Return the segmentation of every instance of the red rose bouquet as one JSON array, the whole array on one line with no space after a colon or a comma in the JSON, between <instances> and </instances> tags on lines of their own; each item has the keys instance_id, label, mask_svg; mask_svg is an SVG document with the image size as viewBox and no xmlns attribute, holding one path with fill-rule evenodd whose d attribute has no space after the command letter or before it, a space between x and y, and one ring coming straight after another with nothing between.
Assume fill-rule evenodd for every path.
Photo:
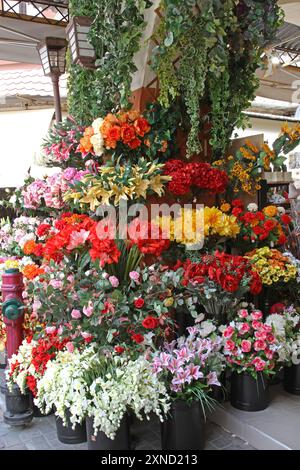
<instances>
[{"instance_id":1,"label":"red rose bouquet","mask_svg":"<svg viewBox=\"0 0 300 470\"><path fill-rule=\"evenodd\" d=\"M189 260L182 265L183 272L182 283L189 292L198 297L200 304L204 306L208 314L218 318L220 320L245 294L249 292L254 295L260 294L262 287L259 275L253 270L251 265L247 259L241 256L235 256L216 251L215 253L202 255L197 263Z\"/></svg>"},{"instance_id":2,"label":"red rose bouquet","mask_svg":"<svg viewBox=\"0 0 300 470\"><path fill-rule=\"evenodd\" d=\"M225 172L212 167L209 163L186 163L183 161L174 159L166 162L164 170L165 175L172 177L172 179L168 184L168 190L175 195L178 196L184 195L190 192L193 187L209 191L215 194L219 194L224 192L228 183L228 178Z\"/></svg>"},{"instance_id":3,"label":"red rose bouquet","mask_svg":"<svg viewBox=\"0 0 300 470\"><path fill-rule=\"evenodd\" d=\"M246 210L243 204L240 200L233 201L231 211L232 215L236 216L240 228L240 232L237 241L248 249L250 244L253 248L268 245L272 247L285 245L287 238L287 227L291 224L292 220L290 216L285 213L285 209L271 205L266 207L261 211L258 208L256 204L249 204Z\"/></svg>"},{"instance_id":4,"label":"red rose bouquet","mask_svg":"<svg viewBox=\"0 0 300 470\"><path fill-rule=\"evenodd\" d=\"M272 326L263 322L263 316L261 311L255 310L250 312L246 309L240 309L237 316L224 330L223 335L224 345L223 352L229 367L238 372L246 372L256 379L259 372L269 375L274 373L276 362L278 356L277 352L281 346L281 344L274 334Z\"/></svg>"}]
</instances>

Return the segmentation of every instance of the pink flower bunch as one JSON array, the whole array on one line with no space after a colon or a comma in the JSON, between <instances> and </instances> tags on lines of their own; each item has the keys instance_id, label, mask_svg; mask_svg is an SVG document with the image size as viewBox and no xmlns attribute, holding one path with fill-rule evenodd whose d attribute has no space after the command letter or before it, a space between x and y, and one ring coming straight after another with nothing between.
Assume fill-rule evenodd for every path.
<instances>
[{"instance_id":1,"label":"pink flower bunch","mask_svg":"<svg viewBox=\"0 0 300 470\"><path fill-rule=\"evenodd\" d=\"M175 341L165 344L161 352L155 355L152 362L153 372L158 375L164 375L171 392L182 395L183 394L187 397L191 395L191 392L196 383L200 383L202 388L209 392L210 386L215 385L220 386L218 375L222 370L222 356L219 352L221 348L221 338L216 336L215 338L202 338L200 334L200 329L194 327L187 338L182 337Z\"/></svg>"},{"instance_id":2,"label":"pink flower bunch","mask_svg":"<svg viewBox=\"0 0 300 470\"><path fill-rule=\"evenodd\" d=\"M22 194L24 201L24 207L28 209L35 209L40 208L44 203L47 208L62 209L65 204L62 197L64 193L68 190L73 183L80 180L86 174L90 172L87 170L83 171L79 171L75 168L70 167L61 172L48 177L44 180L36 180L22 189Z\"/></svg>"},{"instance_id":3,"label":"pink flower bunch","mask_svg":"<svg viewBox=\"0 0 300 470\"><path fill-rule=\"evenodd\" d=\"M272 326L264 323L262 311L254 310L250 312L246 309L241 309L238 313L236 319L228 324L223 332L224 347L223 348L224 355L230 367L235 370L240 371L248 371L253 377L257 377L257 372L262 372L268 374L273 373L276 364L277 352L280 347L280 343L274 334Z\"/></svg>"}]
</instances>

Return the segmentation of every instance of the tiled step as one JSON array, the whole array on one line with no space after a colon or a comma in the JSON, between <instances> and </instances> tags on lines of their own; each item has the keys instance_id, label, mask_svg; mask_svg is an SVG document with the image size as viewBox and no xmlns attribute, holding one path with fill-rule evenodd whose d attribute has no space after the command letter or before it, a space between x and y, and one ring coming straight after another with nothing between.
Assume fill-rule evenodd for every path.
<instances>
[{"instance_id":1,"label":"tiled step","mask_svg":"<svg viewBox=\"0 0 300 470\"><path fill-rule=\"evenodd\" d=\"M271 404L267 409L259 412L246 412L235 409L227 402L222 407L218 407L210 417L210 419L221 426L225 429L243 439L258 450L300 450L300 435L299 431L300 425L300 396L294 396L283 391L281 385L271 387Z\"/></svg>"}]
</instances>

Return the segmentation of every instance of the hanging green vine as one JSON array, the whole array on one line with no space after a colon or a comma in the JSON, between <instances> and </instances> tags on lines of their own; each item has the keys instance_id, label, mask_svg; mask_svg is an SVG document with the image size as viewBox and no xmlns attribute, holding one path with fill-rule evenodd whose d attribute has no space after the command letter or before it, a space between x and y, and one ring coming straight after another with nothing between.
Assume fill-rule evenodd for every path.
<instances>
[{"instance_id":1,"label":"hanging green vine","mask_svg":"<svg viewBox=\"0 0 300 470\"><path fill-rule=\"evenodd\" d=\"M69 64L69 111L81 124L88 124L97 116L129 106L130 90L132 75L136 70L134 63L134 54L138 52L145 25L144 16L145 10L153 4L149 0L102 0L85 0L70 0L70 16L91 16L94 20L90 32L90 40L94 47L96 54L96 70L87 70L78 65Z\"/></svg>"},{"instance_id":2,"label":"hanging green vine","mask_svg":"<svg viewBox=\"0 0 300 470\"><path fill-rule=\"evenodd\" d=\"M167 108L178 97L182 96L190 123L190 132L187 144L187 152L189 156L200 151L199 133L201 129L200 110L203 104L210 106L209 118L212 126L211 143L216 159L225 151L235 125L243 123L243 110L253 98L258 83L254 74L261 62L261 55L268 41L273 39L282 20L282 13L276 1L272 0L183 0L161 0L160 8L162 19L155 36L159 44L153 51L152 65L158 76L160 85L160 103Z\"/></svg>"}]
</instances>

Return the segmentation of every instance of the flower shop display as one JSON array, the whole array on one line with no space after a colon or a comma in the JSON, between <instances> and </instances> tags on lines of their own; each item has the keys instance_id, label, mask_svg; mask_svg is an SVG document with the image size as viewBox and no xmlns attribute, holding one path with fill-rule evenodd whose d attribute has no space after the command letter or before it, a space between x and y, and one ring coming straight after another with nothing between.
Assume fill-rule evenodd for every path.
<instances>
[{"instance_id":1,"label":"flower shop display","mask_svg":"<svg viewBox=\"0 0 300 470\"><path fill-rule=\"evenodd\" d=\"M279 360L285 366L284 375L284 387L287 392L297 395L300 395L300 316L296 309L293 306L287 307L283 304L277 311L279 313L272 313L266 318L266 323L272 326L276 335L281 339L282 345L279 355Z\"/></svg>"},{"instance_id":2,"label":"flower shop display","mask_svg":"<svg viewBox=\"0 0 300 470\"><path fill-rule=\"evenodd\" d=\"M27 178L23 187L17 189L13 197L10 201L13 207L19 211L23 211L25 208L27 213L31 213L34 211L45 214L54 214L65 207L63 196L73 183L82 179L85 175L90 173L90 170L78 170L75 168L69 167L62 171L54 174L43 179L34 179L31 177Z\"/></svg>"},{"instance_id":3,"label":"flower shop display","mask_svg":"<svg viewBox=\"0 0 300 470\"><path fill-rule=\"evenodd\" d=\"M54 125L49 131L44 141L42 146L44 153L43 163L49 166L56 166L64 169L68 167L75 167L78 169L85 169L87 165L89 165L90 160L95 160L96 158L93 152L87 151L82 153L80 147L80 140L84 132L84 128L76 123L74 119L69 116L60 123Z\"/></svg>"},{"instance_id":4,"label":"flower shop display","mask_svg":"<svg viewBox=\"0 0 300 470\"><path fill-rule=\"evenodd\" d=\"M121 355L139 352L155 348L174 331L173 310L180 301L180 282L181 278L176 272L164 269L159 266L152 266L142 269L138 268L129 272L129 282L103 271L94 268L83 271L75 269L72 273L69 266L61 267L50 265L40 279L36 279L28 284L28 295L34 299L33 312L43 319L50 328L54 321L60 331L61 336L72 337L71 344L79 347L83 341L86 345L95 340L99 345L99 349L112 350ZM178 294L173 290L178 285Z\"/></svg>"},{"instance_id":5,"label":"flower shop display","mask_svg":"<svg viewBox=\"0 0 300 470\"><path fill-rule=\"evenodd\" d=\"M267 246L253 250L244 256L251 262L253 268L259 275L264 286L276 286L282 284L286 284L296 279L297 275L297 268L291 262L289 258L276 249L272 249Z\"/></svg>"},{"instance_id":6,"label":"flower shop display","mask_svg":"<svg viewBox=\"0 0 300 470\"><path fill-rule=\"evenodd\" d=\"M168 191L176 196L182 196L192 192L195 188L208 191L213 194L219 194L225 192L228 182L228 177L225 171L214 168L208 163L187 163L181 160L172 159L167 161L164 167L164 174L168 176L172 180L167 184Z\"/></svg>"},{"instance_id":7,"label":"flower shop display","mask_svg":"<svg viewBox=\"0 0 300 470\"><path fill-rule=\"evenodd\" d=\"M188 328L188 334L187 338L182 337L164 345L161 351L156 353L153 358L153 371L156 376L161 377L169 391L172 401L171 412L162 426L162 450L202 450L204 445L204 421L206 417L206 412L214 407L215 401L210 397L211 385L221 386L218 377L223 369L222 357L220 353L221 345L221 340L210 327L210 333L205 337L204 331L208 325L196 326Z\"/></svg>"},{"instance_id":8,"label":"flower shop display","mask_svg":"<svg viewBox=\"0 0 300 470\"><path fill-rule=\"evenodd\" d=\"M216 251L215 253L209 254L200 254L197 261L187 260L182 266L178 265L182 272L182 284L190 295L196 297L201 305L204 307L208 316L217 320L220 324L230 316L230 312L238 302L241 299L249 292L255 295L259 294L262 289L262 285L260 277L253 269L250 263L245 257L232 255Z\"/></svg>"},{"instance_id":9,"label":"flower shop display","mask_svg":"<svg viewBox=\"0 0 300 470\"><path fill-rule=\"evenodd\" d=\"M263 321L263 315L261 311L256 310L240 309L236 318L223 328L223 334L224 346L223 350L228 366L232 369L231 384L231 405L236 408L246 411L257 411L265 409L269 405L268 388L268 376L274 374L278 358L278 352L282 346L280 340L276 335L271 325Z\"/></svg>"},{"instance_id":10,"label":"flower shop display","mask_svg":"<svg viewBox=\"0 0 300 470\"><path fill-rule=\"evenodd\" d=\"M286 213L284 208L272 205L264 207L262 210L258 210L258 206L254 203L250 203L245 210L243 202L238 199L234 199L231 204L222 204L233 215L237 218L237 222L239 226L238 243L245 253L250 247L255 248L268 245L271 248L284 245L287 241L288 229L292 222L292 218Z\"/></svg>"},{"instance_id":11,"label":"flower shop display","mask_svg":"<svg viewBox=\"0 0 300 470\"><path fill-rule=\"evenodd\" d=\"M108 164L100 167L96 173L87 175L80 181L74 183L69 191L64 196L64 201L69 203L74 209L95 211L99 206L111 204L118 207L122 200L129 201L142 201L151 195L155 194L159 196L163 196L165 184L169 181L169 177L162 174L164 165L157 161L149 162L144 158L140 158L135 165L128 161L126 165L118 164L112 166Z\"/></svg>"}]
</instances>

